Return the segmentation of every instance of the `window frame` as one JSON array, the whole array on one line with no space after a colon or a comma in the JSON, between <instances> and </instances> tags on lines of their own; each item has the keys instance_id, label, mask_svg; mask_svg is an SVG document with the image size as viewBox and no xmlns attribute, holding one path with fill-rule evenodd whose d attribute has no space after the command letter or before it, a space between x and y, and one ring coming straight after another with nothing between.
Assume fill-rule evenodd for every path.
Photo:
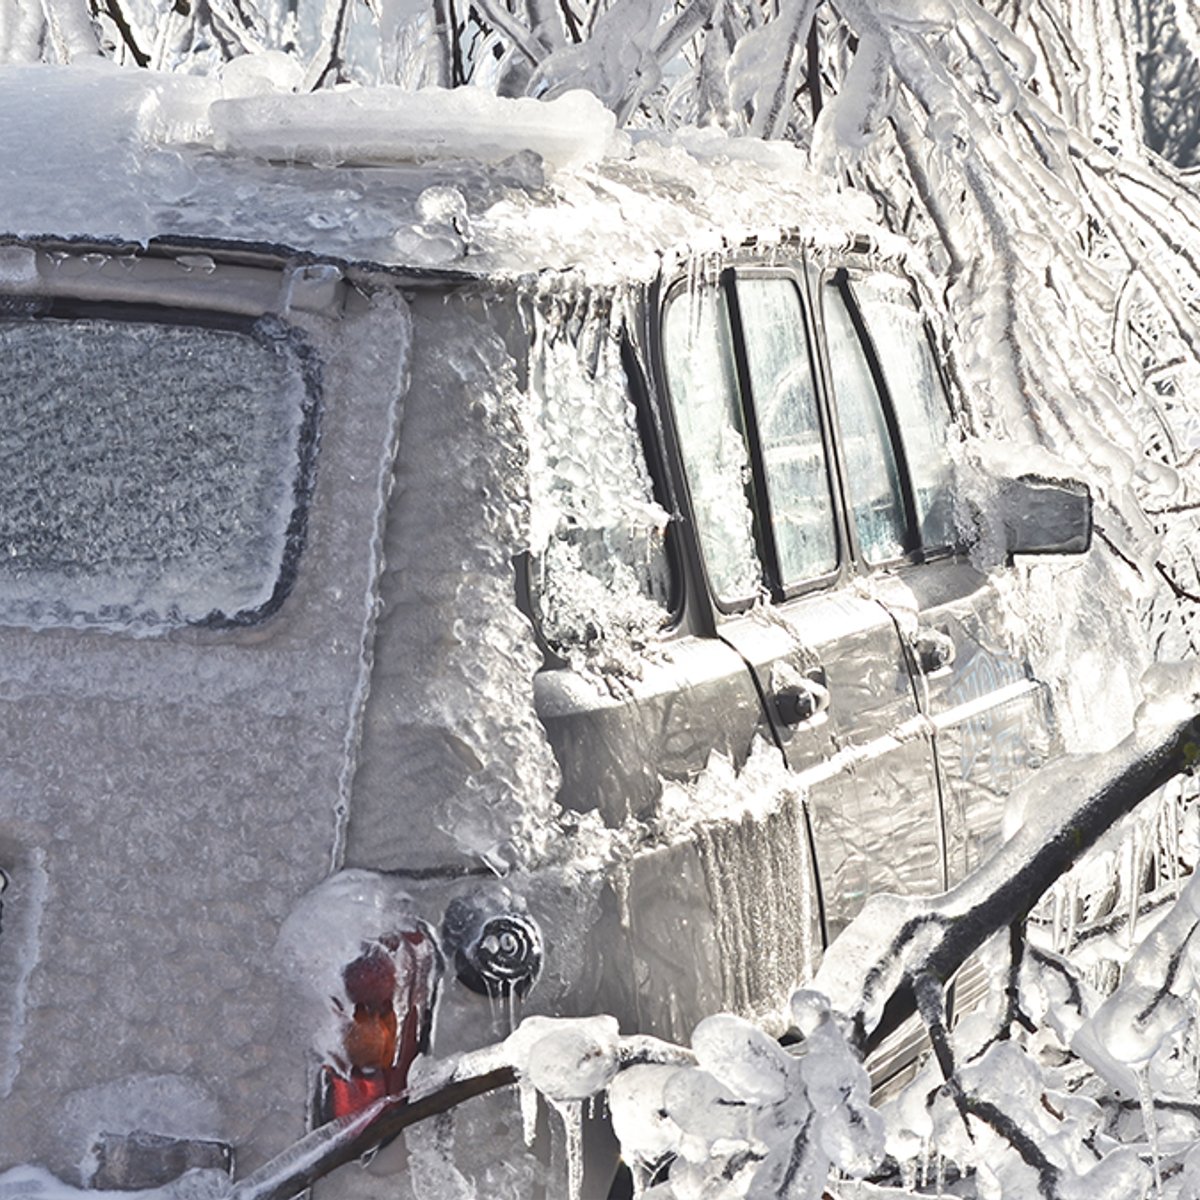
<instances>
[{"instance_id":1,"label":"window frame","mask_svg":"<svg viewBox=\"0 0 1200 1200\"><path fill-rule=\"evenodd\" d=\"M853 517L852 498L847 482L844 498L847 507L849 533L853 541L853 557L860 571L866 573L879 569L898 568L954 557L962 552L961 542L927 546L922 545L914 480L899 417L874 340L854 289L855 280L873 276L888 276L900 282L913 300L946 409L948 428L956 425L961 417L939 360L930 322L924 312L912 281L901 272L850 260L830 263L814 272L814 309L819 312L822 331L825 327L824 300L826 287L831 284L841 292L870 369L894 456L900 485L900 498L904 519L904 553L870 564L863 555ZM823 377L830 409L837 422L837 402L827 344L822 332L821 344ZM844 438L839 424L836 439L843 480L849 480L842 457Z\"/></svg>"},{"instance_id":2,"label":"window frame","mask_svg":"<svg viewBox=\"0 0 1200 1200\"><path fill-rule=\"evenodd\" d=\"M113 323L211 329L261 339L255 329L266 316L279 323L304 387L292 485L293 504L284 534L284 547L269 597L255 608L226 613L216 610L196 619L142 621L144 614L132 614L140 636L169 637L185 630L226 631L262 625L282 608L297 583L308 534L309 511L315 488L322 426L322 373L319 355L307 336L294 325L274 314L253 315L221 310L61 295L33 296L0 292L0 319L16 321L102 321ZM108 633L124 633L126 627L88 618L80 628ZM0 618L0 628L24 628L22 624ZM46 626L51 629L77 626L69 623Z\"/></svg>"},{"instance_id":3,"label":"window frame","mask_svg":"<svg viewBox=\"0 0 1200 1200\"><path fill-rule=\"evenodd\" d=\"M911 280L901 271L847 257L820 258L796 250L770 264L750 251L729 256L717 272L708 274L702 283L720 291L727 307L739 394L738 399L751 471L749 498L762 590L775 604L831 588L849 576L909 567L959 556L963 548L958 540L944 545L922 546L914 481L900 421L875 343L854 290L854 279L883 274L898 280L914 301L946 410L948 430L962 419L938 355L932 328ZM827 482L830 488L837 553L837 567L823 575L788 586L783 585L740 304L737 293L738 279L786 279L796 288L814 385ZM864 556L853 517L852 498L825 331L824 288L830 283L840 291L870 370L896 466L904 525L902 554L871 564ZM678 273L665 279L653 308L657 357L654 379L661 398L660 415L666 427L664 448L670 457L679 507L692 530L681 550L719 616L732 616L754 607L760 596L728 602L717 595L703 553L666 370L667 349L663 335L667 306L698 284L697 273Z\"/></svg>"},{"instance_id":4,"label":"window frame","mask_svg":"<svg viewBox=\"0 0 1200 1200\"><path fill-rule=\"evenodd\" d=\"M744 415L756 497L756 514L760 505L766 532L763 541L767 548L767 557L762 562L765 583L775 603L829 587L845 573L851 557L847 534L847 516L844 506L843 477L839 460L834 456L835 430L816 352L817 340L803 275L800 271L750 262L744 265L733 264L725 273L730 295L730 308ZM824 462L824 475L828 488L835 546L835 565L825 573L790 584L784 582L779 557L758 417L758 409L751 378L744 325L737 283L742 280L782 279L792 283L801 313L803 335L808 358Z\"/></svg>"},{"instance_id":5,"label":"window frame","mask_svg":"<svg viewBox=\"0 0 1200 1200\"><path fill-rule=\"evenodd\" d=\"M831 449L832 428L826 393L814 353L815 334L803 266L786 262L769 265L753 257L730 259L709 285L722 296L728 314L738 392L737 401L742 421L751 476L748 499L761 584L758 595L728 601L717 593L701 546L690 483L679 442L678 423L666 374L667 351L663 332L668 306L697 285L694 276L680 275L670 280L663 290L656 310L659 354L659 378L665 409L670 411L671 433L681 501L693 533L695 565L716 612L728 617L753 607L765 591L775 603L830 587L848 571L850 561L840 473ZM801 313L801 328L809 360L829 494L836 556L835 566L826 573L788 585L783 583L752 383L737 283L748 279L778 279L792 285Z\"/></svg>"}]
</instances>

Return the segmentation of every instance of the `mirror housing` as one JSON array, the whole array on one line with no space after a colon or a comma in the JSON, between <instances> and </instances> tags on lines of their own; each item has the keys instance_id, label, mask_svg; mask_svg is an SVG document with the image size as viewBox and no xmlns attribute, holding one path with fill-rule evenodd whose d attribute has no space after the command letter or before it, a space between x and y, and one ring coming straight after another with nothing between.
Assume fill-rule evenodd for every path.
<instances>
[{"instance_id":1,"label":"mirror housing","mask_svg":"<svg viewBox=\"0 0 1200 1200\"><path fill-rule=\"evenodd\" d=\"M1092 496L1086 482L1073 479L1054 479L1032 474L1002 481L998 499L1008 561L1017 555L1048 554L1083 554L1091 547L1093 529Z\"/></svg>"}]
</instances>

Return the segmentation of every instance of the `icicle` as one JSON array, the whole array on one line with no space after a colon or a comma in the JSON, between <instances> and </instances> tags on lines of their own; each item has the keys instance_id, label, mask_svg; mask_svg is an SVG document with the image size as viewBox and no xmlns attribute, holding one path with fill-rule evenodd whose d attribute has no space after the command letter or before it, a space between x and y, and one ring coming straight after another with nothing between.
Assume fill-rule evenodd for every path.
<instances>
[{"instance_id":1,"label":"icicle","mask_svg":"<svg viewBox=\"0 0 1200 1200\"><path fill-rule=\"evenodd\" d=\"M510 1034L515 1030L518 1023L518 1012L519 1000L515 988L510 987L505 996L506 1033Z\"/></svg>"},{"instance_id":2,"label":"icicle","mask_svg":"<svg viewBox=\"0 0 1200 1200\"><path fill-rule=\"evenodd\" d=\"M1140 825L1135 825L1132 834L1130 844L1129 908L1126 945L1132 950L1136 944L1136 934L1141 898L1141 884L1145 863L1145 835Z\"/></svg>"},{"instance_id":3,"label":"icicle","mask_svg":"<svg viewBox=\"0 0 1200 1200\"><path fill-rule=\"evenodd\" d=\"M547 1101L560 1117L564 1128L568 1178L568 1200L581 1200L583 1163L582 1138L582 1101L557 1101L547 1097Z\"/></svg>"},{"instance_id":4,"label":"icicle","mask_svg":"<svg viewBox=\"0 0 1200 1200\"><path fill-rule=\"evenodd\" d=\"M1181 871L1180 820L1182 813L1182 801L1181 788L1171 788L1170 796L1163 808L1163 816L1165 826L1163 840L1165 848L1164 852L1169 864L1169 876L1173 898L1178 899L1182 888L1183 876Z\"/></svg>"},{"instance_id":5,"label":"icicle","mask_svg":"<svg viewBox=\"0 0 1200 1200\"><path fill-rule=\"evenodd\" d=\"M532 1149L536 1136L536 1130L538 1110L538 1092L533 1085L522 1078L518 1084L518 1091L520 1108L522 1119L523 1138L526 1146Z\"/></svg>"},{"instance_id":6,"label":"icicle","mask_svg":"<svg viewBox=\"0 0 1200 1200\"><path fill-rule=\"evenodd\" d=\"M1139 1097L1143 1119L1146 1131L1154 1178L1153 1194L1156 1200L1161 1200L1162 1192L1162 1184L1157 1125L1155 1115L1153 1091L1149 1076L1149 1070L1147 1066L1137 1071Z\"/></svg>"},{"instance_id":7,"label":"icicle","mask_svg":"<svg viewBox=\"0 0 1200 1200\"><path fill-rule=\"evenodd\" d=\"M1063 949L1061 933L1062 933L1062 923L1063 891L1061 883L1054 888L1052 895L1053 910L1051 920L1051 925L1053 941L1053 948L1056 953L1062 953Z\"/></svg>"},{"instance_id":8,"label":"icicle","mask_svg":"<svg viewBox=\"0 0 1200 1200\"><path fill-rule=\"evenodd\" d=\"M1077 927L1079 907L1079 880L1073 876L1067 881L1066 917L1063 944L1063 953L1068 955L1073 947Z\"/></svg>"},{"instance_id":9,"label":"icicle","mask_svg":"<svg viewBox=\"0 0 1200 1200\"><path fill-rule=\"evenodd\" d=\"M620 863L613 871L611 877L617 903L617 907L620 924L623 930L632 930L632 920L629 900L631 871L627 863Z\"/></svg>"},{"instance_id":10,"label":"icicle","mask_svg":"<svg viewBox=\"0 0 1200 1200\"><path fill-rule=\"evenodd\" d=\"M922 1191L925 1189L928 1183L931 1146L929 1138L924 1138L922 1144L920 1159L919 1185Z\"/></svg>"}]
</instances>

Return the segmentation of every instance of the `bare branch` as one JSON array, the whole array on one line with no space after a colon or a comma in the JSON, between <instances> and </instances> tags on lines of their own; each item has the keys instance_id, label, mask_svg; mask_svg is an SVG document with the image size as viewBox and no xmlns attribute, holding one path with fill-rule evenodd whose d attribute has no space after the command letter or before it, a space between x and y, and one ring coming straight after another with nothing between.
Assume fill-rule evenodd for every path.
<instances>
[{"instance_id":1,"label":"bare branch","mask_svg":"<svg viewBox=\"0 0 1200 1200\"><path fill-rule=\"evenodd\" d=\"M329 75L338 75L342 66L342 50L348 22L349 0L327 0L322 22L322 37L320 47L307 68L302 87L303 91L315 91L322 87Z\"/></svg>"},{"instance_id":2,"label":"bare branch","mask_svg":"<svg viewBox=\"0 0 1200 1200\"><path fill-rule=\"evenodd\" d=\"M500 1067L484 1074L453 1081L429 1095L411 1101L406 1097L384 1098L354 1116L339 1119L319 1127L247 1178L236 1185L231 1200L289 1200L338 1167L354 1160L418 1122L447 1111L473 1097L514 1084L518 1076L512 1067Z\"/></svg>"},{"instance_id":3,"label":"bare branch","mask_svg":"<svg viewBox=\"0 0 1200 1200\"><path fill-rule=\"evenodd\" d=\"M944 982L996 932L1023 918L1040 897L1111 825L1169 779L1190 769L1197 754L1197 718L1190 716L1169 727L1136 731L1112 750L1081 760L1068 759L1047 768L1026 785L1032 793L1076 794L1082 797L1072 808L1059 814L1041 812L1035 800L1026 804L1027 819L1021 829L967 880L942 896L913 906L892 896L870 900L864 913L874 913L875 920L855 922L830 949L814 983L852 1025L859 1047L867 1051L914 1010L914 996L909 982L921 974ZM879 929L892 927L891 938L879 939Z\"/></svg>"},{"instance_id":4,"label":"bare branch","mask_svg":"<svg viewBox=\"0 0 1200 1200\"><path fill-rule=\"evenodd\" d=\"M503 1048L497 1045L462 1056L448 1078L423 1094L384 1097L356 1115L340 1118L318 1127L235 1186L231 1200L288 1200L337 1168L394 1139L404 1129L452 1109L474 1097L514 1085L518 1080L517 1070L506 1060ZM693 1052L647 1035L637 1035L620 1039L618 1047L618 1069L648 1063L683 1066L696 1064Z\"/></svg>"},{"instance_id":5,"label":"bare branch","mask_svg":"<svg viewBox=\"0 0 1200 1200\"><path fill-rule=\"evenodd\" d=\"M104 0L104 11L116 27L122 41L139 67L148 67L150 63L150 56L140 48L135 38L130 24L117 0Z\"/></svg>"}]
</instances>

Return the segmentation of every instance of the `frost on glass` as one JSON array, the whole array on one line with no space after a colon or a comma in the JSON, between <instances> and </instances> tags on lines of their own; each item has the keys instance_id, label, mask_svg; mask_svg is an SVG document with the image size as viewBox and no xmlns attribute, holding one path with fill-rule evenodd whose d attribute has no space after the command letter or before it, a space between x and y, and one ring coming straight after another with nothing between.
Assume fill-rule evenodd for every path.
<instances>
[{"instance_id":1,"label":"frost on glass","mask_svg":"<svg viewBox=\"0 0 1200 1200\"><path fill-rule=\"evenodd\" d=\"M677 294L668 304L663 329L665 367L699 537L708 573L717 596L729 602L754 596L761 585L749 492L751 467L746 443L727 309L721 293L709 290Z\"/></svg>"},{"instance_id":2,"label":"frost on glass","mask_svg":"<svg viewBox=\"0 0 1200 1200\"><path fill-rule=\"evenodd\" d=\"M904 282L895 277L876 275L855 284L855 294L874 345L900 428L913 489L921 545L940 548L954 542L952 470L947 444L951 417L923 320Z\"/></svg>"},{"instance_id":3,"label":"frost on glass","mask_svg":"<svg viewBox=\"0 0 1200 1200\"><path fill-rule=\"evenodd\" d=\"M824 288L825 328L853 513L860 546L867 563L877 563L896 558L904 553L905 520L896 461L865 352L840 289L831 283Z\"/></svg>"},{"instance_id":4,"label":"frost on glass","mask_svg":"<svg viewBox=\"0 0 1200 1200\"><path fill-rule=\"evenodd\" d=\"M202 327L113 321L44 319L0 321L0 399L4 413L0 448L0 621L23 625L89 624L154 626L251 617L283 594L300 538L297 510L307 392L299 361L275 330L262 326L251 333Z\"/></svg>"},{"instance_id":5,"label":"frost on glass","mask_svg":"<svg viewBox=\"0 0 1200 1200\"><path fill-rule=\"evenodd\" d=\"M784 586L826 575L837 566L837 549L832 499L800 300L794 284L788 279L739 279L738 292L755 413L761 442L772 524Z\"/></svg>"},{"instance_id":6,"label":"frost on glass","mask_svg":"<svg viewBox=\"0 0 1200 1200\"><path fill-rule=\"evenodd\" d=\"M612 320L607 299L566 303L549 299L535 306L530 392L534 413L531 442L531 538L533 582L543 635L567 657L593 657L603 650L606 665L626 661L621 649L641 647L670 619L672 584L666 546L668 515L656 500L644 455L630 383L621 356L619 329Z\"/></svg>"}]
</instances>

